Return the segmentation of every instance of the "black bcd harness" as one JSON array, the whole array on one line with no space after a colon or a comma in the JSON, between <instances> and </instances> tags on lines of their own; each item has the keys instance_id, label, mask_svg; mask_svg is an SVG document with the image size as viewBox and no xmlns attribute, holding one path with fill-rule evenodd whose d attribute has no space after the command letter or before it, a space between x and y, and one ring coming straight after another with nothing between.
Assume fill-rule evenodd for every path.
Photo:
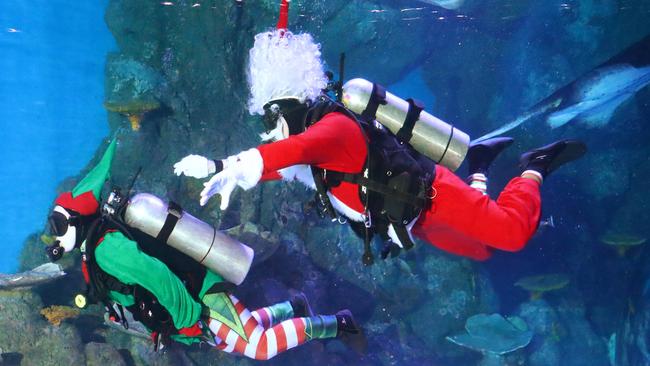
<instances>
[{"instance_id":1,"label":"black bcd harness","mask_svg":"<svg viewBox=\"0 0 650 366\"><path fill-rule=\"evenodd\" d=\"M167 238L178 218L174 210L183 210L176 204L171 202L167 219L156 239L136 229L127 226L120 218L125 207L119 207L117 213L105 214L95 220L91 225L86 238L85 251L82 255L82 260L86 268L88 279L86 283L86 296L90 303L100 303L104 305L111 319L122 324L126 330L129 326L122 305L118 304L114 307L109 297L110 291L133 296L135 304L126 307L133 315L134 320L139 321L155 334L154 343L157 351L159 344L168 345L171 340L171 335L178 333L170 314L158 301L152 293L140 285L126 285L100 268L95 259L95 250L100 243L103 236L110 232L118 231L137 244L140 250L146 254L161 260L183 283L194 300L200 303L199 292L206 274L206 268L201 265L188 256L165 244ZM230 291L234 288L232 284L225 282L215 284L207 293Z\"/></svg>"},{"instance_id":2,"label":"black bcd harness","mask_svg":"<svg viewBox=\"0 0 650 366\"><path fill-rule=\"evenodd\" d=\"M325 96L314 102L305 117L305 128L315 124L327 113L340 112L357 122L361 128L367 143L367 160L361 174L352 174L323 169L312 166L312 172L316 188L316 200L324 214L330 216L333 220L339 218L326 192L344 181L359 185L359 195L365 209L365 222L350 221L353 231L364 240L364 253L362 259L364 265L371 265L375 260L370 245L374 236L379 235L385 244L380 256L385 259L389 254L393 257L399 254L399 246L391 241L388 235L389 227L392 226L398 239L406 251L414 246L406 226L430 205L433 197L431 185L435 176L435 163L412 148L408 143L415 123L422 109L419 103L411 100L408 115L403 127L396 136L374 120L378 106L385 103L385 90L376 84L367 108L361 115L357 115Z\"/></svg>"}]
</instances>

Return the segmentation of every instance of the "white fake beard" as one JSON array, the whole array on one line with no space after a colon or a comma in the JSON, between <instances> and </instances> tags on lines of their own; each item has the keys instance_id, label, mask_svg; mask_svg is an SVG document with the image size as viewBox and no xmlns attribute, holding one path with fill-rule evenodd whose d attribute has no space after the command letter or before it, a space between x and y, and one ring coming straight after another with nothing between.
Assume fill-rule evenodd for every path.
<instances>
[{"instance_id":1,"label":"white fake beard","mask_svg":"<svg viewBox=\"0 0 650 366\"><path fill-rule=\"evenodd\" d=\"M264 142L275 141L279 141L287 138L289 135L288 125L286 121L283 116L280 116L274 129L268 132L264 132L259 135L263 143Z\"/></svg>"}]
</instances>

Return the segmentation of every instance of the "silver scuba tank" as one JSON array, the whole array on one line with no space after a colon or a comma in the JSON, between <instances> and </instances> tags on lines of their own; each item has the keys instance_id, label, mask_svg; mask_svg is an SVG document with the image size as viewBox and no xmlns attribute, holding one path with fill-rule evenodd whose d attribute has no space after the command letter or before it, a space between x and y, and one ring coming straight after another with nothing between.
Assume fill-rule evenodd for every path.
<instances>
[{"instance_id":1,"label":"silver scuba tank","mask_svg":"<svg viewBox=\"0 0 650 366\"><path fill-rule=\"evenodd\" d=\"M412 112L412 104L388 92L385 92L385 104L383 100L376 106L375 120L392 132L400 137L399 133L408 118L414 118L412 130L407 133L407 141L418 152L454 171L460 166L464 159L468 149L470 141L469 136L463 132L421 109L414 114ZM343 95L342 100L344 105L355 113L363 115L371 103L375 89L375 84L364 79L357 78L346 82L343 86Z\"/></svg>"},{"instance_id":2,"label":"silver scuba tank","mask_svg":"<svg viewBox=\"0 0 650 366\"><path fill-rule=\"evenodd\" d=\"M129 226L138 229L151 236L158 238L162 235L163 239L170 246L189 256L209 269L219 274L226 280L237 285L241 284L245 279L253 261L254 251L249 247L222 233L211 226L176 207L169 205L154 195L146 193L141 193L132 197L127 204L124 216L125 223ZM171 214L172 220L167 219Z\"/></svg>"}]
</instances>

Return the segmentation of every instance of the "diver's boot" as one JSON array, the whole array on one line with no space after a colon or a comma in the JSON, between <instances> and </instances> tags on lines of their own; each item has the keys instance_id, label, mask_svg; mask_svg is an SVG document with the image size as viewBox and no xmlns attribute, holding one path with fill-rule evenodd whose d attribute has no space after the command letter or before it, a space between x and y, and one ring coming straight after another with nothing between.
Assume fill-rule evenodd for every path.
<instances>
[{"instance_id":1,"label":"diver's boot","mask_svg":"<svg viewBox=\"0 0 650 366\"><path fill-rule=\"evenodd\" d=\"M293 317L313 317L314 314L311 308L308 300L305 294L300 292L291 297L290 302L293 309Z\"/></svg>"},{"instance_id":2,"label":"diver's boot","mask_svg":"<svg viewBox=\"0 0 650 366\"><path fill-rule=\"evenodd\" d=\"M508 137L495 137L484 141L471 143L467 154L467 158L469 166L469 174L466 181L473 188L481 192L482 194L487 195L487 176L490 165L494 160L504 149L512 144L514 140Z\"/></svg>"},{"instance_id":3,"label":"diver's boot","mask_svg":"<svg viewBox=\"0 0 650 366\"><path fill-rule=\"evenodd\" d=\"M469 166L469 175L479 173L487 175L490 165L499 154L507 147L513 143L514 139L507 137L496 137L478 142L474 142L470 144L467 154L467 159Z\"/></svg>"},{"instance_id":4,"label":"diver's boot","mask_svg":"<svg viewBox=\"0 0 650 366\"><path fill-rule=\"evenodd\" d=\"M352 349L361 354L364 354L367 348L367 341L365 335L360 327L356 323L352 314L347 308L336 313L337 333L338 338Z\"/></svg>"},{"instance_id":5,"label":"diver's boot","mask_svg":"<svg viewBox=\"0 0 650 366\"><path fill-rule=\"evenodd\" d=\"M586 145L582 142L577 140L564 139L539 148L534 149L521 155L519 165L525 172L536 172L543 179L559 167L564 164L580 158L586 153L587 149Z\"/></svg>"}]
</instances>

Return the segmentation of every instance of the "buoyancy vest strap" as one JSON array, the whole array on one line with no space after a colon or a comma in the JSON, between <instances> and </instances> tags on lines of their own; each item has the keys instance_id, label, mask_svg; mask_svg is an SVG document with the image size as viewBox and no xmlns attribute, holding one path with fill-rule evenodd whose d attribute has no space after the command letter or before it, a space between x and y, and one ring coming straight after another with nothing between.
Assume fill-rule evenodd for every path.
<instances>
[{"instance_id":1,"label":"buoyancy vest strap","mask_svg":"<svg viewBox=\"0 0 650 366\"><path fill-rule=\"evenodd\" d=\"M409 250L413 248L414 245L410 237L406 228L406 226L393 224L393 228L395 231L397 237L400 241L402 245L405 250Z\"/></svg>"},{"instance_id":2,"label":"buoyancy vest strap","mask_svg":"<svg viewBox=\"0 0 650 366\"><path fill-rule=\"evenodd\" d=\"M452 140L454 135L455 128L452 124L451 128L449 138L445 147L445 149L440 158L436 163L439 164L444 159Z\"/></svg>"},{"instance_id":3,"label":"buoyancy vest strap","mask_svg":"<svg viewBox=\"0 0 650 366\"><path fill-rule=\"evenodd\" d=\"M220 282L216 283L212 286L206 291L205 295L209 294L227 292L232 292L236 289L236 285L233 284L229 282Z\"/></svg>"},{"instance_id":4,"label":"buoyancy vest strap","mask_svg":"<svg viewBox=\"0 0 650 366\"><path fill-rule=\"evenodd\" d=\"M323 211L330 216L331 219L334 220L338 218L338 216L327 194L327 187L325 187L324 178L324 170L311 166L311 169L316 188L316 190L319 202L323 207Z\"/></svg>"},{"instance_id":5,"label":"buoyancy vest strap","mask_svg":"<svg viewBox=\"0 0 650 366\"><path fill-rule=\"evenodd\" d=\"M348 174L342 174L342 180L362 186L364 186L368 189L390 197L411 205L417 208L424 209L428 205L430 200L428 198L412 195L389 187L385 185L366 178L359 174Z\"/></svg>"},{"instance_id":6,"label":"buoyancy vest strap","mask_svg":"<svg viewBox=\"0 0 650 366\"><path fill-rule=\"evenodd\" d=\"M373 83L373 88L367 105L365 110L361 113L361 117L366 121L370 121L374 120L378 109L379 105L384 105L387 103L386 98L386 91L384 87L378 84Z\"/></svg>"},{"instance_id":7,"label":"buoyancy vest strap","mask_svg":"<svg viewBox=\"0 0 650 366\"><path fill-rule=\"evenodd\" d=\"M362 262L365 266L369 266L373 264L374 264L374 256L372 252L371 246L371 242L372 236L369 231L370 230L366 225L365 229L364 244L364 252L362 256Z\"/></svg>"},{"instance_id":8,"label":"buoyancy vest strap","mask_svg":"<svg viewBox=\"0 0 650 366\"><path fill-rule=\"evenodd\" d=\"M182 207L178 204L172 201L168 202L168 213L164 224L156 238L158 240L164 243L167 243L167 241L176 224L182 215Z\"/></svg>"},{"instance_id":9,"label":"buoyancy vest strap","mask_svg":"<svg viewBox=\"0 0 650 366\"><path fill-rule=\"evenodd\" d=\"M405 143L409 142L412 136L412 132L415 124L419 119L420 114L424 109L424 104L418 100L410 98L407 99L409 106L405 120L400 130L396 133L396 137L401 141Z\"/></svg>"}]
</instances>

